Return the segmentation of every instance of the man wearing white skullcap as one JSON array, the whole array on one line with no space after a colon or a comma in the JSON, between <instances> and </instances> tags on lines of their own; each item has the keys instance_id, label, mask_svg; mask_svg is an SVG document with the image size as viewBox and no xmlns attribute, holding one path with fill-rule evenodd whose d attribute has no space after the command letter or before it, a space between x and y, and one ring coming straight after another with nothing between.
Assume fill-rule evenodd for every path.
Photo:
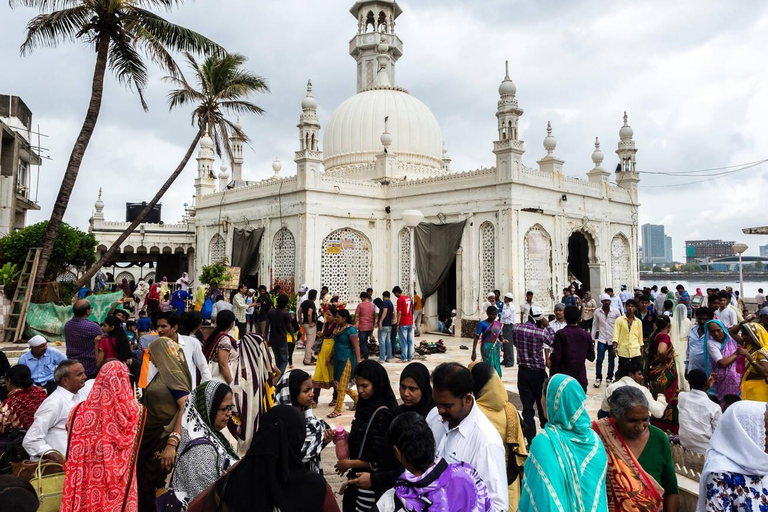
<instances>
[{"instance_id":1,"label":"man wearing white skullcap","mask_svg":"<svg viewBox=\"0 0 768 512\"><path fill-rule=\"evenodd\" d=\"M31 349L20 357L17 362L30 368L31 375L34 383L42 387L46 388L49 394L56 389L56 385L54 381L54 371L59 364L67 358L57 349L48 350L47 345L47 341L42 335L36 335L30 339L28 343Z\"/></svg>"}]
</instances>

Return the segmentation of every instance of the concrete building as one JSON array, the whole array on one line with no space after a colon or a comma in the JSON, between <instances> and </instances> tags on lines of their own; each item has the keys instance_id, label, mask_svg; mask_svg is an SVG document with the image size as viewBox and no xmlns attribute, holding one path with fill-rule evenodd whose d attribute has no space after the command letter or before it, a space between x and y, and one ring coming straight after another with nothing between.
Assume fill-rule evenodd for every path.
<instances>
[{"instance_id":1,"label":"concrete building","mask_svg":"<svg viewBox=\"0 0 768 512\"><path fill-rule=\"evenodd\" d=\"M649 224L641 225L642 241L642 263L651 265L656 264L666 263L672 260L667 259L665 235L665 227L662 225Z\"/></svg>"},{"instance_id":2,"label":"concrete building","mask_svg":"<svg viewBox=\"0 0 768 512\"><path fill-rule=\"evenodd\" d=\"M664 240L665 263L670 263L674 261L673 254L673 247L672 238L665 234Z\"/></svg>"},{"instance_id":3,"label":"concrete building","mask_svg":"<svg viewBox=\"0 0 768 512\"><path fill-rule=\"evenodd\" d=\"M705 263L714 259L730 256L735 254L732 247L735 241L709 240L692 240L685 242L686 250L686 263Z\"/></svg>"},{"instance_id":4,"label":"concrete building","mask_svg":"<svg viewBox=\"0 0 768 512\"><path fill-rule=\"evenodd\" d=\"M32 112L18 96L0 95L0 237L9 234L26 226L27 211L40 209L39 205L32 199L30 192L34 185L32 181L32 166L38 166L42 163L33 141Z\"/></svg>"},{"instance_id":5,"label":"concrete building","mask_svg":"<svg viewBox=\"0 0 768 512\"><path fill-rule=\"evenodd\" d=\"M605 157L596 139L591 167L581 164L586 180L565 175L552 126L540 127L544 151L533 166L525 165L525 145L518 127L523 111L518 102L517 87L507 72L499 86L496 112L488 111L488 122L496 125L498 135L488 162L479 162L476 170L453 171L438 120L426 105L395 83L395 67L405 52L394 21L402 14L400 5L391 0L355 1L349 53L356 62L356 94L340 104L323 127L317 113L318 103L311 81L301 102L295 168L285 177L281 161L275 159L272 178L257 182L243 181L242 141L233 138L232 175L223 164L217 175L211 138L205 135L200 141L194 203L186 217L191 232L185 243L194 250L194 270L223 258L242 259L244 234L252 238L242 277L249 282L297 288L303 282L318 290L322 284L354 305L360 292L371 286L377 295L397 285L409 290L411 239L402 214L409 209L419 209L425 216L417 231L416 256L434 256L432 242L419 233L451 224L458 228L458 237L433 288L435 293L425 300L425 317L434 328L438 317L457 308L459 320L478 320L485 295L495 289L511 292L521 302L527 289L535 293L535 302L550 311L564 286L575 278L596 294L607 286L638 285L638 208L636 146L626 112L619 130L615 179L601 165ZM94 233L101 242L103 230L94 222ZM424 291L420 276L417 289Z\"/></svg>"},{"instance_id":6,"label":"concrete building","mask_svg":"<svg viewBox=\"0 0 768 512\"><path fill-rule=\"evenodd\" d=\"M759 255L762 257L768 257L768 244L760 246L759 247Z\"/></svg>"}]
</instances>

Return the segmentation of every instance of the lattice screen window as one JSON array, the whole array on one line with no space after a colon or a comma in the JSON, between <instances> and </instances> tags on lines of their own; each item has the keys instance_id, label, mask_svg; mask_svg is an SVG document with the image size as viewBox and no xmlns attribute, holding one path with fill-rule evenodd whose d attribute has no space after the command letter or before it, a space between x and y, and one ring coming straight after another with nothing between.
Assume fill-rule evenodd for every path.
<instances>
[{"instance_id":1,"label":"lattice screen window","mask_svg":"<svg viewBox=\"0 0 768 512\"><path fill-rule=\"evenodd\" d=\"M358 302L359 294L371 285L371 246L369 240L363 235L351 229L344 228L333 232L323 239L321 262L321 284L329 287L330 293L339 295L340 299L350 302Z\"/></svg>"},{"instance_id":2,"label":"lattice screen window","mask_svg":"<svg viewBox=\"0 0 768 512\"><path fill-rule=\"evenodd\" d=\"M223 260L226 256L226 244L225 240L221 235L217 233L212 238L209 244L209 264L217 263Z\"/></svg>"},{"instance_id":3,"label":"lattice screen window","mask_svg":"<svg viewBox=\"0 0 768 512\"><path fill-rule=\"evenodd\" d=\"M59 275L56 279L59 282L72 282L76 281L76 276L73 272L68 271Z\"/></svg>"},{"instance_id":4,"label":"lattice screen window","mask_svg":"<svg viewBox=\"0 0 768 512\"><path fill-rule=\"evenodd\" d=\"M619 290L621 285L625 284L629 285L630 265L630 254L628 241L621 235L616 235L611 242L611 257L612 281L614 290Z\"/></svg>"},{"instance_id":5,"label":"lattice screen window","mask_svg":"<svg viewBox=\"0 0 768 512\"><path fill-rule=\"evenodd\" d=\"M481 297L485 297L489 293L494 291L496 285L495 280L495 230L492 222L485 222L480 227L480 261L481 265L480 274L480 280L482 288L482 293Z\"/></svg>"},{"instance_id":6,"label":"lattice screen window","mask_svg":"<svg viewBox=\"0 0 768 512\"><path fill-rule=\"evenodd\" d=\"M286 228L281 228L275 235L273 245L272 271L274 280L288 280L295 278L295 256L296 248L295 239L292 233Z\"/></svg>"},{"instance_id":7,"label":"lattice screen window","mask_svg":"<svg viewBox=\"0 0 768 512\"><path fill-rule=\"evenodd\" d=\"M400 287L405 291L410 292L410 275L410 233L408 228L403 228L399 234L399 263Z\"/></svg>"},{"instance_id":8,"label":"lattice screen window","mask_svg":"<svg viewBox=\"0 0 768 512\"><path fill-rule=\"evenodd\" d=\"M551 284L552 269L551 262L551 244L549 235L537 225L529 230L526 235L524 247L524 270L526 291L534 291L534 303L547 307L553 298Z\"/></svg>"}]
</instances>

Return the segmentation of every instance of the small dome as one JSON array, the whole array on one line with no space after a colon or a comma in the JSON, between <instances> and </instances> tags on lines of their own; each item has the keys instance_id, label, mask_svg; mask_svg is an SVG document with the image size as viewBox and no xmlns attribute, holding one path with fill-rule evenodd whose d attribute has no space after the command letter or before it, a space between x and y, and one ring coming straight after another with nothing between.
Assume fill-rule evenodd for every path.
<instances>
[{"instance_id":1,"label":"small dome","mask_svg":"<svg viewBox=\"0 0 768 512\"><path fill-rule=\"evenodd\" d=\"M228 167L226 165L222 164L220 168L219 177L219 178L223 178L225 179L229 177Z\"/></svg>"},{"instance_id":2,"label":"small dome","mask_svg":"<svg viewBox=\"0 0 768 512\"><path fill-rule=\"evenodd\" d=\"M548 122L547 131L547 135L544 140L543 145L548 154L552 154L556 148L557 142L554 136L552 136L552 131L551 124L552 123Z\"/></svg>"},{"instance_id":3,"label":"small dome","mask_svg":"<svg viewBox=\"0 0 768 512\"><path fill-rule=\"evenodd\" d=\"M596 137L595 145L595 149L592 155L592 160L596 167L600 167L600 166L604 159L604 155L600 148L600 144L598 138Z\"/></svg>"},{"instance_id":4,"label":"small dome","mask_svg":"<svg viewBox=\"0 0 768 512\"><path fill-rule=\"evenodd\" d=\"M624 113L624 124L620 130L619 135L622 140L629 139L633 138L633 130L628 124L628 117L626 111Z\"/></svg>"},{"instance_id":5,"label":"small dome","mask_svg":"<svg viewBox=\"0 0 768 512\"><path fill-rule=\"evenodd\" d=\"M102 200L102 190L100 187L97 200L94 204L95 209L100 212L102 211L104 206L104 202Z\"/></svg>"},{"instance_id":6,"label":"small dome","mask_svg":"<svg viewBox=\"0 0 768 512\"><path fill-rule=\"evenodd\" d=\"M273 170L276 174L280 172L282 168L282 164L277 157L275 159L272 164L272 168Z\"/></svg>"},{"instance_id":7,"label":"small dome","mask_svg":"<svg viewBox=\"0 0 768 512\"><path fill-rule=\"evenodd\" d=\"M206 132L200 140L200 143L201 149L212 149L213 147L213 141L211 137L209 135L207 131Z\"/></svg>"},{"instance_id":8,"label":"small dome","mask_svg":"<svg viewBox=\"0 0 768 512\"><path fill-rule=\"evenodd\" d=\"M381 134L380 140L381 144L386 148L390 146L391 145L393 141L393 137L392 136L389 132L386 131Z\"/></svg>"},{"instance_id":9,"label":"small dome","mask_svg":"<svg viewBox=\"0 0 768 512\"><path fill-rule=\"evenodd\" d=\"M337 167L372 163L380 151L384 120L388 116L387 129L391 137L392 151L398 155L398 161L402 163L428 166L441 169L443 139L440 127L434 115L426 105L405 91L394 87L365 90L347 99L338 106L330 117L324 136L324 164L326 171Z\"/></svg>"},{"instance_id":10,"label":"small dome","mask_svg":"<svg viewBox=\"0 0 768 512\"><path fill-rule=\"evenodd\" d=\"M310 109L314 110L317 109L318 104L312 95L312 84L310 79L307 84L307 92L306 96L301 103L302 109Z\"/></svg>"},{"instance_id":11,"label":"small dome","mask_svg":"<svg viewBox=\"0 0 768 512\"><path fill-rule=\"evenodd\" d=\"M501 84L499 88L499 95L502 96L512 95L513 97L516 93L516 86L509 76L509 65L508 61L505 61L505 77Z\"/></svg>"}]
</instances>

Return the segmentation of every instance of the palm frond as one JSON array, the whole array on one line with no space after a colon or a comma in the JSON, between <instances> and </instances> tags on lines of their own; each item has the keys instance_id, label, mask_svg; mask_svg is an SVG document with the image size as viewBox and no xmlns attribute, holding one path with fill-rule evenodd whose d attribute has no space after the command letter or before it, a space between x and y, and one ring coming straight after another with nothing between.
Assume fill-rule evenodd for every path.
<instances>
[{"instance_id":1,"label":"palm frond","mask_svg":"<svg viewBox=\"0 0 768 512\"><path fill-rule=\"evenodd\" d=\"M37 15L28 22L27 29L27 36L20 49L22 56L39 47L56 47L59 43L75 41L82 34L84 29L90 22L93 12L90 8L82 5L77 7L68 8L51 13Z\"/></svg>"},{"instance_id":2,"label":"palm frond","mask_svg":"<svg viewBox=\"0 0 768 512\"><path fill-rule=\"evenodd\" d=\"M199 54L221 54L225 51L220 45L198 33L194 31L172 23L149 11L132 5L130 9L132 17L139 23L163 45L170 50L191 52Z\"/></svg>"},{"instance_id":3,"label":"palm frond","mask_svg":"<svg viewBox=\"0 0 768 512\"><path fill-rule=\"evenodd\" d=\"M55 11L61 9L76 7L83 4L83 0L9 0L9 4L11 8L20 7L18 6L36 8L41 12L50 11Z\"/></svg>"},{"instance_id":4,"label":"palm frond","mask_svg":"<svg viewBox=\"0 0 768 512\"><path fill-rule=\"evenodd\" d=\"M148 80L147 69L138 53L131 43L117 38L113 38L111 44L108 64L120 83L127 85L128 87L137 91L143 108L146 111L148 107L143 96L143 92Z\"/></svg>"},{"instance_id":5,"label":"palm frond","mask_svg":"<svg viewBox=\"0 0 768 512\"><path fill-rule=\"evenodd\" d=\"M136 24L130 27L136 37L136 41L140 46L143 52L150 58L152 62L171 73L171 75L177 75L180 71L173 57L161 43L152 34L139 24Z\"/></svg>"},{"instance_id":6,"label":"palm frond","mask_svg":"<svg viewBox=\"0 0 768 512\"><path fill-rule=\"evenodd\" d=\"M224 117L223 121L229 129L230 133L237 134L245 143L249 143L250 139L246 133L235 123L233 123Z\"/></svg>"},{"instance_id":7,"label":"palm frond","mask_svg":"<svg viewBox=\"0 0 768 512\"><path fill-rule=\"evenodd\" d=\"M222 109L237 114L251 114L262 115L266 112L261 108L254 104L246 101L224 101L219 104Z\"/></svg>"}]
</instances>

